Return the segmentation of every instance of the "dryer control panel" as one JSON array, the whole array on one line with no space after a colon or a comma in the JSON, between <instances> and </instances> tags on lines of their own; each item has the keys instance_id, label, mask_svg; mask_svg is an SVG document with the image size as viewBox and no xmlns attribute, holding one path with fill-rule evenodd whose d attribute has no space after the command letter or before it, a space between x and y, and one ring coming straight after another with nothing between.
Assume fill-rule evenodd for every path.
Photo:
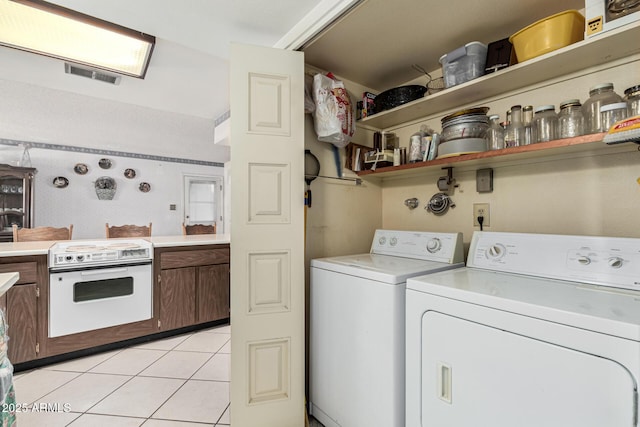
<instances>
[{"instance_id":1,"label":"dryer control panel","mask_svg":"<svg viewBox=\"0 0 640 427\"><path fill-rule=\"evenodd\" d=\"M376 230L371 247L370 253L425 260L436 261L451 263L459 263L464 261L462 233L444 233L413 231L383 230Z\"/></svg>"},{"instance_id":2,"label":"dryer control panel","mask_svg":"<svg viewBox=\"0 0 640 427\"><path fill-rule=\"evenodd\" d=\"M467 266L498 271L615 287L640 290L640 239L602 237L491 232L474 232L468 257Z\"/></svg>"}]
</instances>

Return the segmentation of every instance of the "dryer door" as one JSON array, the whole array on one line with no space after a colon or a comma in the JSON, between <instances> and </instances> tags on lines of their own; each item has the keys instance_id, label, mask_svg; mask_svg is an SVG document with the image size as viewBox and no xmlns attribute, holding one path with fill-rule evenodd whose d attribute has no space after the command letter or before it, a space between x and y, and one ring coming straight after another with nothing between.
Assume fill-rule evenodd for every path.
<instances>
[{"instance_id":1,"label":"dryer door","mask_svg":"<svg viewBox=\"0 0 640 427\"><path fill-rule=\"evenodd\" d=\"M500 427L578 426L585 427L620 426L635 426L637 393L635 381L627 369L614 361L512 333L470 321L431 311L424 314L422 321L422 358L421 417L423 426L453 427L470 425Z\"/></svg>"}]
</instances>

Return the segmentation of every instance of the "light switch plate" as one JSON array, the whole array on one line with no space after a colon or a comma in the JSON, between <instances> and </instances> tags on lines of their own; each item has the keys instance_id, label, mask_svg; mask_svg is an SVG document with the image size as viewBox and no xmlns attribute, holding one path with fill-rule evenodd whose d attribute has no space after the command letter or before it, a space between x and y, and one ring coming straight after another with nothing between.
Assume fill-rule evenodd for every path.
<instances>
[{"instance_id":1,"label":"light switch plate","mask_svg":"<svg viewBox=\"0 0 640 427\"><path fill-rule=\"evenodd\" d=\"M476 175L476 186L477 192L481 193L492 192L493 190L493 168L486 168L477 170Z\"/></svg>"}]
</instances>

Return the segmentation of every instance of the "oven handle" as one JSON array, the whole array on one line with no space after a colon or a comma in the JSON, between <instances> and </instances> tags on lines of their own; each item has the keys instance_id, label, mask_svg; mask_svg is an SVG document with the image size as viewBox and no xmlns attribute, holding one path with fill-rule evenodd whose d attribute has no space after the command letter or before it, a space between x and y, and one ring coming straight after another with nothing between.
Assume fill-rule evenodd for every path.
<instances>
[{"instance_id":1,"label":"oven handle","mask_svg":"<svg viewBox=\"0 0 640 427\"><path fill-rule=\"evenodd\" d=\"M126 272L130 269L127 268L118 268L114 269L109 269L108 271L102 270L97 270L81 271L80 274L82 276L93 276L100 275L117 273Z\"/></svg>"},{"instance_id":2,"label":"oven handle","mask_svg":"<svg viewBox=\"0 0 640 427\"><path fill-rule=\"evenodd\" d=\"M114 265L95 264L91 265L75 265L71 267L67 266L63 267L59 267L49 268L49 273L60 273L62 274L79 271L84 273L94 271L98 272L99 271L104 274L112 271L116 271L116 269L129 268L136 266L151 265L153 260L144 260L146 261L125 262L121 262Z\"/></svg>"}]
</instances>

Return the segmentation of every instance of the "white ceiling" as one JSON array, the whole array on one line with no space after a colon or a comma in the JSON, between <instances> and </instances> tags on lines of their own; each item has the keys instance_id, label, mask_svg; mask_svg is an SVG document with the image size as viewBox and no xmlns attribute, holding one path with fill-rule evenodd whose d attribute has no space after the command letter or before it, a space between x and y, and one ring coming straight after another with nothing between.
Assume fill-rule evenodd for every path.
<instances>
[{"instance_id":1,"label":"white ceiling","mask_svg":"<svg viewBox=\"0 0 640 427\"><path fill-rule=\"evenodd\" d=\"M65 74L62 61L0 46L0 79L37 85L78 94L214 120L228 110L228 58L230 42L239 42L273 47L305 17L332 4L354 0L281 0L276 2L258 0L49 0L63 6L156 36L157 42L145 80L123 77L118 86ZM520 2L509 0L366 0L303 48L307 63L380 92L421 77L411 66L416 63L428 70L439 69L439 56L471 41L478 40L486 43L507 37L532 22L563 10L584 7L584 0L535 0Z\"/></svg>"},{"instance_id":2,"label":"white ceiling","mask_svg":"<svg viewBox=\"0 0 640 427\"><path fill-rule=\"evenodd\" d=\"M423 76L422 84L426 84L428 78L412 68L412 64L419 65L429 72L440 69L439 57L471 41L479 41L487 44L507 37L536 21L565 10L584 8L585 0L529 0L523 1L500 0L366 0L351 13L338 21L319 38L304 47L305 62L377 91L384 91Z\"/></svg>"},{"instance_id":3,"label":"white ceiling","mask_svg":"<svg viewBox=\"0 0 640 427\"><path fill-rule=\"evenodd\" d=\"M117 86L64 73L63 61L0 46L0 79L37 85L83 95L210 119L215 119L227 111L229 103L228 86L228 59L230 42L237 42L273 47L290 29L319 4L322 0L281 0L274 2L258 0L60 0L48 0L59 5L155 36L157 40L145 80L123 77Z\"/></svg>"}]
</instances>

